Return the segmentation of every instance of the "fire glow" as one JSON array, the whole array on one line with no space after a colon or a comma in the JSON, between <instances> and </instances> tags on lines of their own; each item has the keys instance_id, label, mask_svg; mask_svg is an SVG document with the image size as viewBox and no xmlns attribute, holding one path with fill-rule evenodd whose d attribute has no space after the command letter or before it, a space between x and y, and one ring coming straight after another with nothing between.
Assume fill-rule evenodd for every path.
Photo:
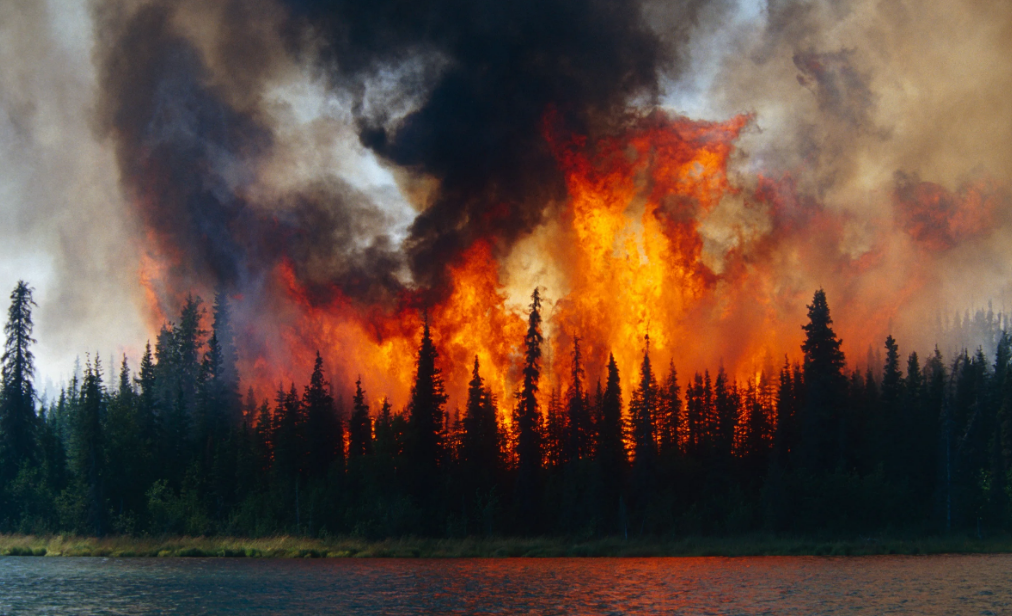
<instances>
[{"instance_id":1,"label":"fire glow","mask_svg":"<svg viewBox=\"0 0 1012 616\"><path fill-rule=\"evenodd\" d=\"M337 393L347 397L359 376L374 408L386 397L398 411L408 402L423 318L430 322L451 409L461 406L475 356L506 421L517 386L529 294L538 287L545 301L542 392L566 389L574 339L579 337L590 389L613 353L627 385L637 370L648 334L654 366L674 365L683 376L720 367L742 382L775 373L786 359L797 360L806 301L822 286L831 299L851 369L890 333L912 348L928 350L938 334L923 327L964 293L964 263L997 252L995 230L1008 228L1009 190L986 172L921 181L922 166L889 161L887 172L864 173L860 164L883 144L872 81L856 52L785 52L779 59L799 91L784 95L783 110L804 109L813 135L785 124L760 91L755 105L732 101L721 121L694 120L671 112L654 98L667 63L636 2L613 11L589 4L579 19L543 27L555 14L537 5L513 16L532 51L514 57L497 53L482 25L463 15L437 41L414 21L375 41L331 40L334 56L348 55L346 66L314 48L299 56L280 38L292 15L271 13L279 28L256 31L270 67L255 71L209 29L193 28L186 9L158 2L124 13L121 36L112 37L100 78L106 131L116 145L124 191L140 221L140 280L152 332L174 316L188 292L208 298L220 286L234 299L240 374L261 400L279 387L304 382L319 350ZM396 232L374 195L357 192L332 165L334 143L349 137L391 174L407 211L414 207L415 223ZM308 77L304 59L313 58L338 78L312 87L351 98L347 114L299 124L262 96ZM399 52L416 44L435 54L400 66ZM358 16L339 12L315 26L325 40L333 24ZM342 77L377 86L375 91L344 93ZM246 30L221 17L220 33ZM495 44L513 45L511 29L504 28Z\"/></svg>"},{"instance_id":2,"label":"fire glow","mask_svg":"<svg viewBox=\"0 0 1012 616\"><path fill-rule=\"evenodd\" d=\"M609 353L614 353L624 374L634 374L649 334L656 358L695 368L721 359L729 371L752 374L764 360L797 345L798 333L782 327L776 311L766 308L765 280L746 280L750 269L740 260L719 275L704 263L700 223L725 197L741 192L728 181L727 166L737 137L751 120L743 115L722 123L698 122L657 113L638 121L627 133L592 142L583 136L555 134L552 113L545 117L545 135L564 173L570 198L541 232L547 233L538 267L557 270L552 278L563 282L560 288L542 288L554 305L545 322L550 346L547 370L556 386L564 386L573 336L582 339L588 374L601 375ZM490 240L477 240L449 268L451 289L443 301L426 307L407 294L396 311L361 310L335 292L333 300L319 305L306 292L286 261L275 269L276 287L286 298L293 315L282 333L289 361L252 354L240 343L242 371L264 397L280 382L296 380L310 369L317 349L348 383L359 376L376 401L387 395L398 409L408 398L423 310L428 313L452 405L466 388L472 359L477 356L492 391L508 410L518 381L519 351L526 325L522 307L531 289L515 289L519 297L510 297L503 280L513 276L495 256ZM718 342L745 314L753 317L731 346Z\"/></svg>"}]
</instances>

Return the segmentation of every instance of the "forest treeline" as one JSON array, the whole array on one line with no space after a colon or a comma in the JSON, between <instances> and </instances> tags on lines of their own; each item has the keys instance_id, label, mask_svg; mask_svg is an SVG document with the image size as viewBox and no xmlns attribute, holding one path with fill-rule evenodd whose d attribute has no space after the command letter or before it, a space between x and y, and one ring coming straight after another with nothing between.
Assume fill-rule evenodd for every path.
<instances>
[{"instance_id":1,"label":"forest treeline","mask_svg":"<svg viewBox=\"0 0 1012 616\"><path fill-rule=\"evenodd\" d=\"M569 378L564 390L541 390L541 303L537 290L532 294L525 339L517 341L523 358L522 381L512 400L496 400L485 383L476 357L464 407L451 421L432 337L426 322L417 352L415 377L408 406L396 413L388 403L372 414L360 380L348 407L335 399L319 355L306 385L281 387L271 401L240 394L234 337L227 298L219 292L210 308L211 331L202 331L204 312L200 299L188 298L176 322L165 325L133 375L125 360L113 376L95 354L55 399L40 405L34 385L32 290L21 281L12 293L5 333L0 400L0 531L202 535L351 534L367 537L555 534L569 536L732 533L752 531L827 532L994 530L1012 527L1012 338L1002 332L993 357L965 351L947 360L937 351L923 359L913 352L903 362L895 339L887 337L882 370L848 371L823 290L816 291L808 310L802 364L785 362L778 372L739 383L722 370L681 377L672 365L654 366L647 338L638 373L621 376L612 357L601 379L585 374L578 337L571 348Z\"/></svg>"}]
</instances>

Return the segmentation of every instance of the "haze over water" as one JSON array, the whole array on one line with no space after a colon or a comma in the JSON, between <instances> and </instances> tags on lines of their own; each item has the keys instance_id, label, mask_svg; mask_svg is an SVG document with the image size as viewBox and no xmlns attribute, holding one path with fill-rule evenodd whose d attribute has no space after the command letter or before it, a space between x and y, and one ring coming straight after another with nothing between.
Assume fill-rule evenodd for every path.
<instances>
[{"instance_id":1,"label":"haze over water","mask_svg":"<svg viewBox=\"0 0 1012 616\"><path fill-rule=\"evenodd\" d=\"M1012 610L1012 555L975 555L915 557L790 557L614 559L305 560L40 558L0 557L0 614L272 614L276 613L337 614L837 614L845 613L998 614Z\"/></svg>"}]
</instances>

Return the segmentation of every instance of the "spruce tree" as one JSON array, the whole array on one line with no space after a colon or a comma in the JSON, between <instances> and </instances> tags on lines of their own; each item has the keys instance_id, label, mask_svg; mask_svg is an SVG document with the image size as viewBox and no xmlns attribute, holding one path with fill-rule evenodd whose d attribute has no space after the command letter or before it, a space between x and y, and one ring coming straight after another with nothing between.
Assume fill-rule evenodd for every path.
<instances>
[{"instance_id":1,"label":"spruce tree","mask_svg":"<svg viewBox=\"0 0 1012 616\"><path fill-rule=\"evenodd\" d=\"M349 420L349 441L348 456L349 460L372 454L373 450L373 439L372 420L369 413L369 407L365 400L365 393L361 385L361 376L356 382L356 390L353 400L352 414Z\"/></svg>"},{"instance_id":2,"label":"spruce tree","mask_svg":"<svg viewBox=\"0 0 1012 616\"><path fill-rule=\"evenodd\" d=\"M731 457L734 440L734 435L739 409L739 398L735 383L728 383L728 377L722 365L718 371L717 379L714 384L714 415L716 420L714 444L717 457L725 461Z\"/></svg>"},{"instance_id":3,"label":"spruce tree","mask_svg":"<svg viewBox=\"0 0 1012 616\"><path fill-rule=\"evenodd\" d=\"M231 308L228 298L224 291L220 289L215 294L213 309L212 339L215 343L209 349L212 369L214 398L219 407L219 412L226 425L234 427L241 423L241 404L239 390L239 379L237 367L237 355Z\"/></svg>"},{"instance_id":4,"label":"spruce tree","mask_svg":"<svg viewBox=\"0 0 1012 616\"><path fill-rule=\"evenodd\" d=\"M98 536L105 532L105 495L104 490L105 468L105 437L103 431L104 416L106 411L106 396L98 354L96 354L94 365L87 362L81 389L74 433L74 468L78 483L82 491L86 508L84 524L86 528Z\"/></svg>"},{"instance_id":5,"label":"spruce tree","mask_svg":"<svg viewBox=\"0 0 1012 616\"><path fill-rule=\"evenodd\" d=\"M544 461L546 466L553 468L560 466L563 461L567 428L566 423L566 417L559 390L553 387L550 392L544 420L543 441Z\"/></svg>"},{"instance_id":6,"label":"spruce tree","mask_svg":"<svg viewBox=\"0 0 1012 616\"><path fill-rule=\"evenodd\" d=\"M524 342L524 357L522 389L519 393L515 419L518 431L516 448L517 464L517 484L515 497L518 508L520 528L531 531L534 527L543 451L543 438L540 412L538 402L542 337L541 328L541 302L539 290L535 289L531 297L530 311L528 319L528 328Z\"/></svg>"},{"instance_id":7,"label":"spruce tree","mask_svg":"<svg viewBox=\"0 0 1012 616\"><path fill-rule=\"evenodd\" d=\"M602 509L606 528L613 532L617 530L620 517L620 502L623 478L627 459L623 434L621 388L619 372L613 355L610 354L607 369L607 378L601 404L601 418L597 435L597 454L596 459L600 468L602 483Z\"/></svg>"},{"instance_id":8,"label":"spruce tree","mask_svg":"<svg viewBox=\"0 0 1012 616\"><path fill-rule=\"evenodd\" d=\"M136 514L144 505L143 496L147 487L146 476L150 451L143 443L138 422L137 401L126 357L124 356L121 365L118 392L109 398L103 429L106 447L105 458L108 468L117 470L108 474L104 483L108 498L118 522L113 529L120 532L132 530L132 525L136 518Z\"/></svg>"},{"instance_id":9,"label":"spruce tree","mask_svg":"<svg viewBox=\"0 0 1012 616\"><path fill-rule=\"evenodd\" d=\"M145 346L145 352L141 359L138 373L135 382L137 389L137 406L138 426L141 436L147 447L153 448L157 437L158 425L157 427L158 417L155 376L155 370L150 341Z\"/></svg>"},{"instance_id":10,"label":"spruce tree","mask_svg":"<svg viewBox=\"0 0 1012 616\"><path fill-rule=\"evenodd\" d=\"M273 467L276 473L283 481L296 477L302 469L303 447L302 430L303 426L301 401L293 382L288 391L280 384L275 399L276 404L271 432L273 456Z\"/></svg>"},{"instance_id":11,"label":"spruce tree","mask_svg":"<svg viewBox=\"0 0 1012 616\"><path fill-rule=\"evenodd\" d=\"M801 418L801 461L806 467L815 472L829 470L840 460L839 439L841 403L846 393L846 378L843 372L845 361L844 354L840 348L841 344L831 326L833 322L824 291L820 289L815 292L812 304L808 306L809 323L802 326L807 336L801 348L804 354L805 401Z\"/></svg>"},{"instance_id":12,"label":"spruce tree","mask_svg":"<svg viewBox=\"0 0 1012 616\"><path fill-rule=\"evenodd\" d=\"M572 357L571 376L571 382L566 398L566 432L563 461L579 460L590 456L593 438L589 405L584 386L585 379L578 337L574 337Z\"/></svg>"},{"instance_id":13,"label":"spruce tree","mask_svg":"<svg viewBox=\"0 0 1012 616\"><path fill-rule=\"evenodd\" d=\"M447 397L444 390L441 372L435 365L439 355L432 340L427 314L423 320L423 333L416 362L416 378L412 387L409 405L410 449L411 469L415 476L414 488L419 501L427 501L434 497L438 470L444 454L444 428L445 416L444 407Z\"/></svg>"},{"instance_id":14,"label":"spruce tree","mask_svg":"<svg viewBox=\"0 0 1012 616\"><path fill-rule=\"evenodd\" d=\"M37 461L37 438L38 418L36 414L34 380L35 373L34 356L30 346L36 341L32 338L33 329L32 308L36 305L32 296L32 289L23 281L19 281L10 295L11 303L4 331L6 337L2 359L2 383L0 387L0 499L5 485L16 476L20 467Z\"/></svg>"},{"instance_id":15,"label":"spruce tree","mask_svg":"<svg viewBox=\"0 0 1012 616\"><path fill-rule=\"evenodd\" d=\"M485 387L479 371L480 365L476 355L473 367L463 422L462 460L466 467L474 490L488 489L494 480L498 465L499 435L495 407L491 392Z\"/></svg>"},{"instance_id":16,"label":"spruce tree","mask_svg":"<svg viewBox=\"0 0 1012 616\"><path fill-rule=\"evenodd\" d=\"M660 390L661 401L659 407L659 415L657 425L659 451L664 454L678 454L680 443L679 439L681 429L680 422L682 411L681 389L678 382L677 372L672 359L669 365L668 373Z\"/></svg>"},{"instance_id":17,"label":"spruce tree","mask_svg":"<svg viewBox=\"0 0 1012 616\"><path fill-rule=\"evenodd\" d=\"M658 398L658 387L649 358L649 337L644 338L646 343L640 370L640 380L630 399L631 433L633 444L632 488L633 504L638 508L641 515L645 515L645 511L652 499L656 472L656 445L655 422Z\"/></svg>"},{"instance_id":18,"label":"spruce tree","mask_svg":"<svg viewBox=\"0 0 1012 616\"><path fill-rule=\"evenodd\" d=\"M384 398L381 408L375 423L375 450L376 454L390 460L400 453L398 450L394 430L394 418L391 405L388 398Z\"/></svg>"},{"instance_id":19,"label":"spruce tree","mask_svg":"<svg viewBox=\"0 0 1012 616\"><path fill-rule=\"evenodd\" d=\"M323 372L323 361L321 355L317 352L312 375L303 395L303 404L306 426L305 433L308 459L307 464L308 473L312 476L325 476L336 461L339 467L343 467L344 451L343 427L336 414L333 397Z\"/></svg>"}]
</instances>

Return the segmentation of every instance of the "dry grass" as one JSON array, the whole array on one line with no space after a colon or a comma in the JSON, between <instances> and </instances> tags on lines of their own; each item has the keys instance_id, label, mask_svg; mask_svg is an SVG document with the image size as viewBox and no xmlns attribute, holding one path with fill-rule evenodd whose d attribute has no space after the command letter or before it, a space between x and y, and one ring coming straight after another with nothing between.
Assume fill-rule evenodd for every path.
<instances>
[{"instance_id":1,"label":"dry grass","mask_svg":"<svg viewBox=\"0 0 1012 616\"><path fill-rule=\"evenodd\" d=\"M940 554L947 553L1012 553L1012 537L1003 535L982 540L963 536L909 538L871 538L825 539L756 534L730 537L710 537L629 539L609 538L578 540L559 538L489 538L431 539L411 537L373 541L350 537L320 539L286 536L259 538L220 537L145 537L113 536L100 538L63 535L40 536L22 535L0 535L0 555L39 556L170 557L256 557L279 558L356 557L607 557L813 555Z\"/></svg>"}]
</instances>

